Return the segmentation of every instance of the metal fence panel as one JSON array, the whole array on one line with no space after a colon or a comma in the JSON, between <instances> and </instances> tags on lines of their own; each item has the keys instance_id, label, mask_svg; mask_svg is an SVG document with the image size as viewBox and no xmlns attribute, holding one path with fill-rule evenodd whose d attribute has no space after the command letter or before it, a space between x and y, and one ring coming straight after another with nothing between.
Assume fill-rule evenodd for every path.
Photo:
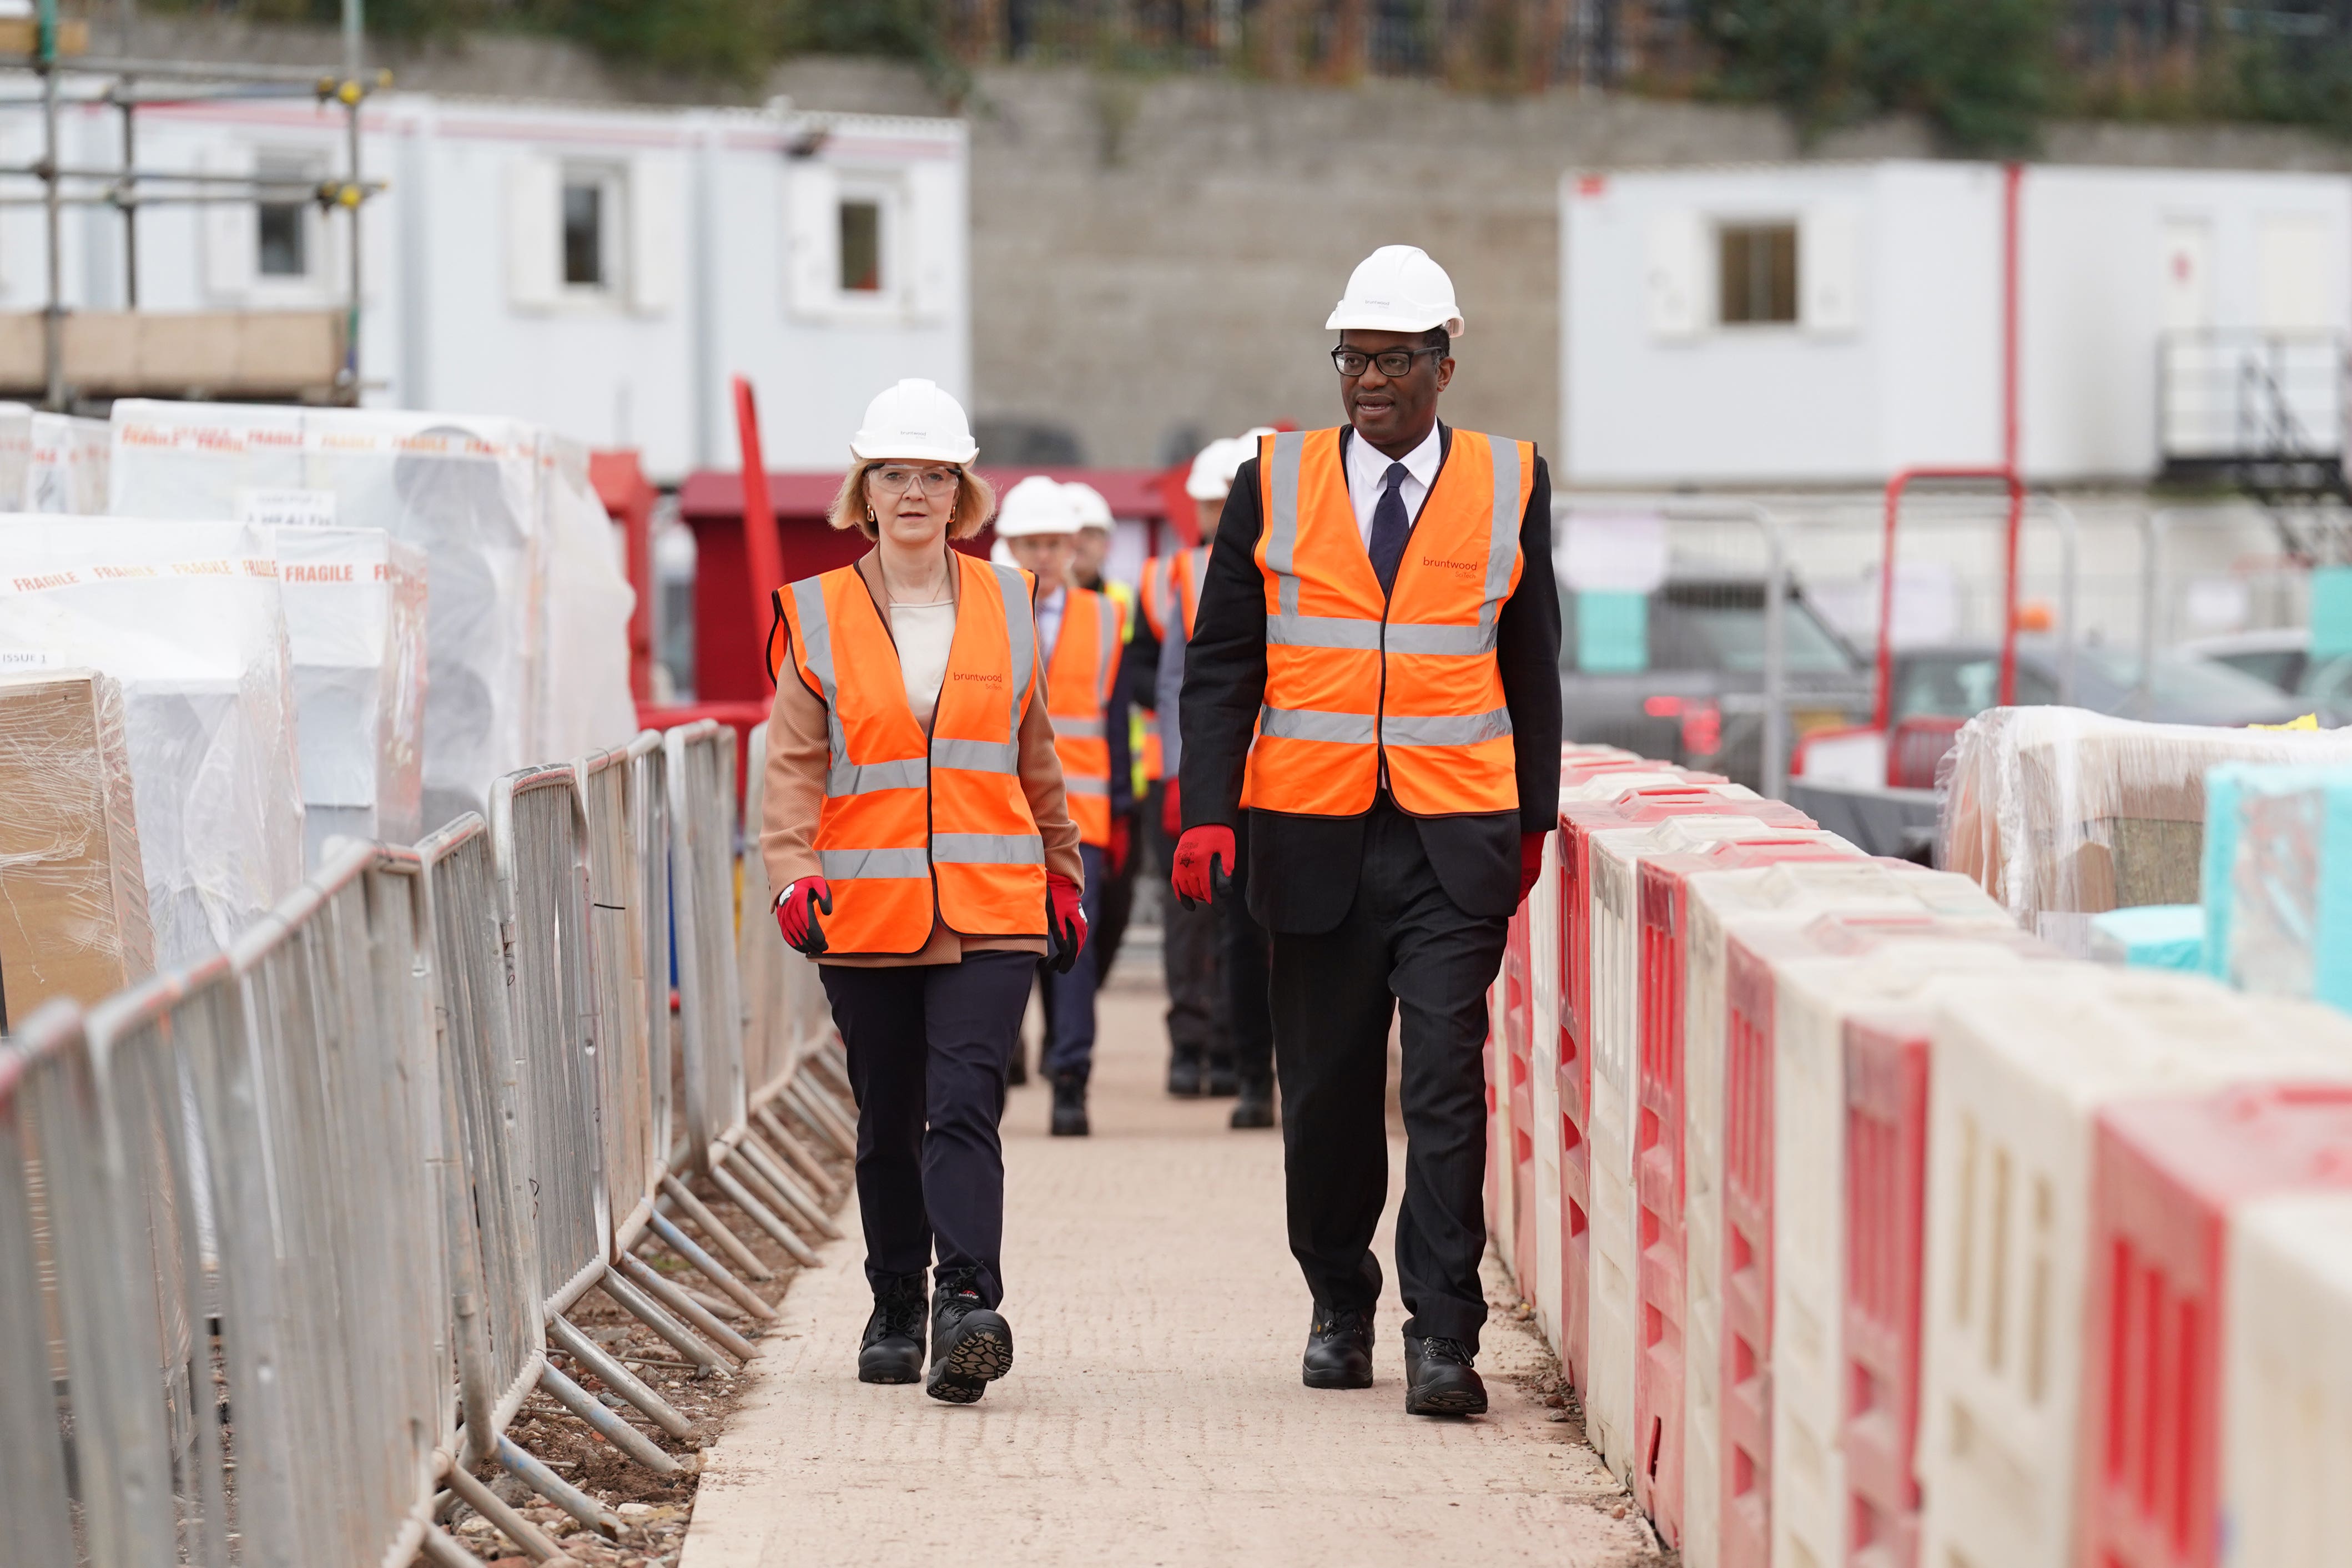
<instances>
[{"instance_id":1,"label":"metal fence panel","mask_svg":"<svg viewBox=\"0 0 2352 1568\"><path fill-rule=\"evenodd\" d=\"M453 1109L457 1200L449 1209L449 1246L453 1270L468 1288L474 1309L458 1322L457 1363L469 1461L484 1458L537 1380L546 1347L531 1197L527 1182L529 1103L507 1001L497 882L487 823L477 814L467 813L420 843L432 934L436 1009Z\"/></svg>"},{"instance_id":2,"label":"metal fence panel","mask_svg":"<svg viewBox=\"0 0 2352 1568\"><path fill-rule=\"evenodd\" d=\"M707 1165L713 1144L746 1121L747 1110L742 1019L736 965L736 761L734 731L707 719L666 732L672 854L673 915L677 942L686 1129L689 1158L698 1169Z\"/></svg>"},{"instance_id":3,"label":"metal fence panel","mask_svg":"<svg viewBox=\"0 0 2352 1568\"><path fill-rule=\"evenodd\" d=\"M666 756L660 733L649 730L640 734L628 748L633 777L633 831L636 847L637 905L650 1089L649 1110L656 1165L651 1178L656 1186L667 1168L675 1136L674 1068L671 1010L671 905L669 794Z\"/></svg>"},{"instance_id":4,"label":"metal fence panel","mask_svg":"<svg viewBox=\"0 0 2352 1568\"><path fill-rule=\"evenodd\" d=\"M831 1019L814 962L786 946L773 919L768 916L779 891L770 886L757 842L763 800L764 769L756 763L765 753L765 723L750 731L749 751L752 760L745 782L745 841L741 871L742 909L739 944L739 973L744 1016L743 1055L749 1103L761 1106L780 1093L807 1052L830 1036Z\"/></svg>"},{"instance_id":5,"label":"metal fence panel","mask_svg":"<svg viewBox=\"0 0 2352 1568\"><path fill-rule=\"evenodd\" d=\"M57 1317L47 1258L47 1207L23 1091L29 1060L21 1051L0 1048L0 1519L5 1519L12 1560L27 1568L72 1568L77 1559L67 1489L61 1383L52 1364L50 1333ZM56 1024L72 1029L71 1009L57 1008L37 1016L29 1033L37 1040Z\"/></svg>"},{"instance_id":6,"label":"metal fence panel","mask_svg":"<svg viewBox=\"0 0 2352 1568\"><path fill-rule=\"evenodd\" d=\"M588 822L592 931L607 1201L616 1247L625 1249L646 1225L667 1153L667 1126L656 1124L652 1020L647 1003L646 879L643 865L640 749L634 745L594 754L578 765Z\"/></svg>"},{"instance_id":7,"label":"metal fence panel","mask_svg":"<svg viewBox=\"0 0 2352 1568\"><path fill-rule=\"evenodd\" d=\"M490 819L493 852L499 866L511 1020L530 1103L528 1177L536 1205L540 1298L548 1312L561 1312L604 1272L612 1231L604 1176L604 1129L591 907L588 823L576 769L569 765L553 765L510 773L494 787Z\"/></svg>"}]
</instances>

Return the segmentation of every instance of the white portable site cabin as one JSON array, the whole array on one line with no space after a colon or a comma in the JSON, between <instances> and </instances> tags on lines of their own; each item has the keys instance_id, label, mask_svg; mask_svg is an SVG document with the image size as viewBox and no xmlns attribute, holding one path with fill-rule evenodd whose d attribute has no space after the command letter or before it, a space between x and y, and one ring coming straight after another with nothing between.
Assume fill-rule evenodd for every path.
<instances>
[{"instance_id":1,"label":"white portable site cabin","mask_svg":"<svg viewBox=\"0 0 2352 1568\"><path fill-rule=\"evenodd\" d=\"M1892 161L1568 174L1560 184L1563 431L1554 466L1566 484L1582 486L1871 483L1911 465L1997 465L2003 457L2006 170L1990 162ZM2026 165L2019 173L2015 225L2021 466L2032 481L2126 480L2263 460L2317 460L2342 469L2343 359L2352 312L2352 177L2326 174Z\"/></svg>"},{"instance_id":2,"label":"white portable site cabin","mask_svg":"<svg viewBox=\"0 0 2352 1568\"><path fill-rule=\"evenodd\" d=\"M966 132L961 120L802 112L779 100L765 110L610 109L390 92L362 110L362 175L390 185L363 206L360 364L363 404L519 416L598 445L636 446L657 480L738 460L730 377L746 373L758 390L765 459L780 468L837 464L870 396L899 377L924 376L962 395L970 383ZM299 200L151 205L138 217L136 306L143 312L339 310L349 302L349 218ZM344 111L298 98L156 105L136 111L137 166L213 174L340 180L347 165ZM124 220L109 206L68 208L62 233L64 300L73 309L126 308ZM0 208L0 312L37 311L46 302L44 218L37 204ZM82 103L62 116L62 160L86 168L120 166L121 121L111 109ZM21 167L40 152L39 112L14 99L0 110L0 160Z\"/></svg>"}]
</instances>

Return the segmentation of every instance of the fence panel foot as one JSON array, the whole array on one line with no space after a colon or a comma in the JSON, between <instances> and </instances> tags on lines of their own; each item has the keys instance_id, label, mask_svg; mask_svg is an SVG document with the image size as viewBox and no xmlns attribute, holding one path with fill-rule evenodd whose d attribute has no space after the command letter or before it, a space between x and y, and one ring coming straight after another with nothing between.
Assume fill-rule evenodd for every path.
<instances>
[{"instance_id":1,"label":"fence panel foot","mask_svg":"<svg viewBox=\"0 0 2352 1568\"><path fill-rule=\"evenodd\" d=\"M637 1464L661 1476L674 1475L681 1469L677 1460L658 1448L651 1440L551 1365L542 1365L538 1385Z\"/></svg>"},{"instance_id":2,"label":"fence panel foot","mask_svg":"<svg viewBox=\"0 0 2352 1568\"><path fill-rule=\"evenodd\" d=\"M820 1202L793 1176L748 1126L738 1146L761 1172L808 1229L827 1239L839 1239L842 1234L824 1211Z\"/></svg>"},{"instance_id":3,"label":"fence panel foot","mask_svg":"<svg viewBox=\"0 0 2352 1568\"><path fill-rule=\"evenodd\" d=\"M657 1210L651 1216L650 1228L656 1237L724 1291L744 1312L760 1321L774 1321L776 1311Z\"/></svg>"},{"instance_id":4,"label":"fence panel foot","mask_svg":"<svg viewBox=\"0 0 2352 1568\"><path fill-rule=\"evenodd\" d=\"M605 1512L593 1500L563 1479L541 1461L502 1435L498 1447L498 1461L514 1476L587 1528L609 1539L617 1537L622 1528L618 1517Z\"/></svg>"},{"instance_id":5,"label":"fence panel foot","mask_svg":"<svg viewBox=\"0 0 2352 1568\"><path fill-rule=\"evenodd\" d=\"M550 1320L546 1329L551 1341L668 1434L680 1441L694 1441L698 1435L689 1420L614 1358L560 1315Z\"/></svg>"},{"instance_id":6,"label":"fence panel foot","mask_svg":"<svg viewBox=\"0 0 2352 1568\"><path fill-rule=\"evenodd\" d=\"M721 1165L715 1165L711 1171L712 1179L729 1197L747 1213L803 1266L812 1268L818 1266L818 1259L814 1250L761 1201L751 1193L733 1173Z\"/></svg>"},{"instance_id":7,"label":"fence panel foot","mask_svg":"<svg viewBox=\"0 0 2352 1568\"><path fill-rule=\"evenodd\" d=\"M665 1175L661 1183L663 1192L751 1279L763 1281L773 1280L773 1272L675 1175Z\"/></svg>"},{"instance_id":8,"label":"fence panel foot","mask_svg":"<svg viewBox=\"0 0 2352 1568\"><path fill-rule=\"evenodd\" d=\"M628 1280L706 1338L711 1340L745 1364L758 1354L754 1345L633 1253L622 1253L618 1266Z\"/></svg>"},{"instance_id":9,"label":"fence panel foot","mask_svg":"<svg viewBox=\"0 0 2352 1568\"><path fill-rule=\"evenodd\" d=\"M568 1563L572 1561L556 1542L478 1479L457 1465L452 1467L447 1477L451 1492L488 1520L536 1562ZM467 1568L478 1568L469 1554L463 1559Z\"/></svg>"},{"instance_id":10,"label":"fence panel foot","mask_svg":"<svg viewBox=\"0 0 2352 1568\"><path fill-rule=\"evenodd\" d=\"M795 1169L807 1177L824 1197L830 1198L839 1194L839 1186L768 1106L762 1105L753 1112L754 1118Z\"/></svg>"}]
</instances>

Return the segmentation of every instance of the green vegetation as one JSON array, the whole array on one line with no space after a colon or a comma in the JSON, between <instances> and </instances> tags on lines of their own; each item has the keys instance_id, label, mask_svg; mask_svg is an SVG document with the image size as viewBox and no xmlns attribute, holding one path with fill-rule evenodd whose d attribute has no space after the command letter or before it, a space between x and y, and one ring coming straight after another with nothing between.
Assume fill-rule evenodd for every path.
<instances>
[{"instance_id":1,"label":"green vegetation","mask_svg":"<svg viewBox=\"0 0 2352 1568\"><path fill-rule=\"evenodd\" d=\"M568 37L624 67L751 88L775 62L798 52L877 56L918 63L950 97L961 97L971 64L1007 57L1087 64L1112 74L1195 68L1342 82L1375 73L1426 74L1486 91L1524 90L1568 79L1614 82L1629 90L1777 105L1808 138L1880 114L1918 114L1951 151L1997 155L2031 151L2046 119L2072 115L2144 120L2232 120L2313 126L2352 140L2352 34L2336 0L2240 0L2158 26L2152 8L2077 0L1615 0L1616 39L1574 37L1566 16L1592 15L1542 0L367 0L372 33L415 41L487 29ZM339 0L144 0L145 8L327 24L338 17Z\"/></svg>"}]
</instances>

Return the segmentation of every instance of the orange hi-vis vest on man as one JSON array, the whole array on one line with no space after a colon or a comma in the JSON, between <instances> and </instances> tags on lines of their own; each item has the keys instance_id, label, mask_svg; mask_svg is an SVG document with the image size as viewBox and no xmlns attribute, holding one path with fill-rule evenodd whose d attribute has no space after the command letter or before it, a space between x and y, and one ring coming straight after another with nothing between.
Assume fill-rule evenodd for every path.
<instances>
[{"instance_id":1,"label":"orange hi-vis vest on man","mask_svg":"<svg viewBox=\"0 0 2352 1568\"><path fill-rule=\"evenodd\" d=\"M1110 747L1105 723L1125 632L1123 609L1105 594L1071 586L1066 589L1059 632L1046 667L1047 697L1070 814L1085 843L1107 849L1110 837Z\"/></svg>"},{"instance_id":2,"label":"orange hi-vis vest on man","mask_svg":"<svg viewBox=\"0 0 2352 1568\"><path fill-rule=\"evenodd\" d=\"M1181 626L1181 644L1190 641L1198 611L1199 580L1204 570L1209 548L1202 545L1172 557L1155 557L1146 560L1140 579L1139 599L1144 620L1165 652L1171 641L1171 624ZM1146 778L1157 780L1164 776L1164 752L1161 740L1162 715L1155 710L1147 716L1144 746L1144 770Z\"/></svg>"},{"instance_id":3,"label":"orange hi-vis vest on man","mask_svg":"<svg viewBox=\"0 0 2352 1568\"><path fill-rule=\"evenodd\" d=\"M1384 596L1359 528L1345 475L1339 428L1261 437L1258 482L1264 526L1255 556L1263 574L1266 617L1266 679L1258 730L1246 763L1243 804L1258 810L1349 817L1370 810L1383 774L1397 806L1414 816L1493 813L1517 809L1512 730L1496 657L1498 616L1523 570L1517 538L1534 479L1534 446L1457 429L1409 537L1391 592Z\"/></svg>"},{"instance_id":4,"label":"orange hi-vis vest on man","mask_svg":"<svg viewBox=\"0 0 2352 1568\"><path fill-rule=\"evenodd\" d=\"M1039 674L1029 574L950 551L958 577L956 625L929 736L908 704L895 643L862 576L853 565L793 583L775 596L797 673L827 707L830 758L814 848L835 903L824 926L834 953L904 954L921 949L938 920L963 936L1043 936L1046 893L1043 843L1019 775L1018 732Z\"/></svg>"}]
</instances>

